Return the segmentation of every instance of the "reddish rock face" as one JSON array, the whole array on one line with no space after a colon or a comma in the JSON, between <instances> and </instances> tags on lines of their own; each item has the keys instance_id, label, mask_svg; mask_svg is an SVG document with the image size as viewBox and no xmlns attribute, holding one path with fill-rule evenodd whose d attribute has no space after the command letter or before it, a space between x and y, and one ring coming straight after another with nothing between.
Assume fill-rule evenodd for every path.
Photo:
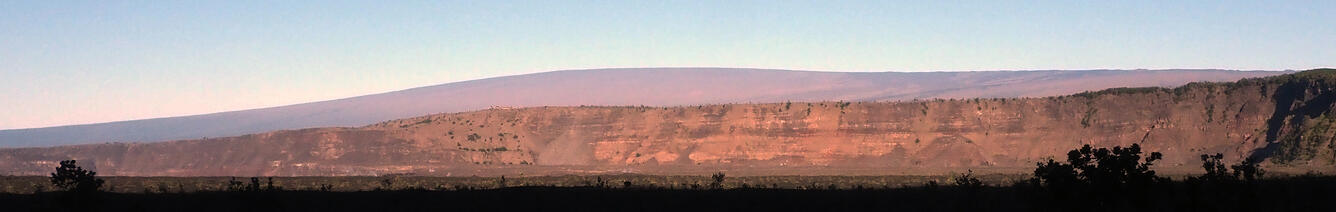
<instances>
[{"instance_id":1,"label":"reddish rock face","mask_svg":"<svg viewBox=\"0 0 1336 212\"><path fill-rule=\"evenodd\" d=\"M1234 81L1249 77L1273 76L1293 72L1201 70L1147 70L908 72L853 73L717 68L633 68L560 71L466 81L342 99L275 107L210 114L83 125L28 129L0 130L0 147L42 147L100 143L104 141L160 141L243 135L277 130L335 126L361 126L388 120L438 113L450 113L480 110L488 108L595 105L632 105L671 106L750 102L822 101L830 100L906 101L918 98L1043 97L1116 87L1177 86L1196 81Z\"/></svg>"},{"instance_id":2,"label":"reddish rock face","mask_svg":"<svg viewBox=\"0 0 1336 212\"><path fill-rule=\"evenodd\" d=\"M1325 118L1336 97L1328 83L1292 79L1289 75L1230 83L1200 83L1174 89L1118 89L1060 97L1011 99L936 100L901 102L832 102L714 105L678 107L536 107L433 115L385 122L358 128L323 128L273 132L234 137L138 144L122 143L0 150L0 173L19 175L46 174L57 160L75 159L106 175L237 176L264 175L366 175L409 173L425 175L492 175L632 172L654 174L687 174L723 170L746 174L795 174L818 175L872 173L934 174L966 169L1026 172L1042 158L1057 156L1085 144L1101 147L1139 143L1147 150L1165 153L1159 168L1196 168L1199 154L1224 153L1229 163L1251 156L1272 156L1279 143L1298 140ZM1331 168L1331 149L1316 148L1296 160L1287 159L1285 164ZM1310 136L1333 136L1325 131Z\"/></svg>"}]
</instances>

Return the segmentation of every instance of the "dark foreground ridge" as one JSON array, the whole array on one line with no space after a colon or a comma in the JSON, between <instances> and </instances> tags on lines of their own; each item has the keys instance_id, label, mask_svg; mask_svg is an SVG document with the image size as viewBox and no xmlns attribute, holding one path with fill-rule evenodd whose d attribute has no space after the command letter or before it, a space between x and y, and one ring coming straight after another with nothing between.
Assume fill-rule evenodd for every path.
<instances>
[{"instance_id":1,"label":"dark foreground ridge","mask_svg":"<svg viewBox=\"0 0 1336 212\"><path fill-rule=\"evenodd\" d=\"M515 187L481 190L453 190L447 191L413 190L340 192L304 191L219 191L188 193L99 193L87 195L53 192L33 194L0 194L0 204L8 211L802 211L863 211L882 210L939 211L1334 211L1336 204L1330 204L1331 191L1336 191L1336 177L1301 176L1281 179L1271 179L1245 184L1222 184L1175 182L1158 186L1137 195L1118 197L1110 204L1095 204L1099 198L1112 198L1093 191L1069 196L1057 196L1042 187L1024 183L1005 187L975 187L955 185L929 185L895 188L855 189L845 188L831 190L826 188L800 189L744 188L722 189L696 189L581 187Z\"/></svg>"},{"instance_id":2,"label":"dark foreground ridge","mask_svg":"<svg viewBox=\"0 0 1336 212\"><path fill-rule=\"evenodd\" d=\"M653 180L656 176L620 176L606 180L600 175L580 186L562 186L554 180L543 186L531 186L532 179L518 180L503 177L481 181L493 183L489 186L461 183L449 188L438 184L433 189L407 180L404 186L397 175L384 178L375 190L336 192L332 184L321 184L315 189L287 191L272 178L253 177L247 182L232 178L216 190L185 192L184 178L175 178L179 191L171 192L163 185L156 192L144 186L144 193L113 193L100 190L104 180L78 166L73 160L63 161L49 179L59 192L38 191L30 194L0 193L0 204L13 211L415 211L438 210L481 211L869 211L902 210L925 211L1334 211L1336 204L1329 203L1332 190L1336 192L1336 177L1313 174L1264 178L1265 172L1253 158L1228 167L1222 162L1223 154L1200 154L1205 174L1176 181L1158 175L1150 168L1164 156L1158 152L1143 152L1138 144L1129 147L1097 148L1087 145L1069 152L1065 161L1051 160L1036 164L1032 178L1017 181L1005 186L990 186L972 172L953 176L944 185L935 179L919 185L864 187L851 176L825 178L827 185L815 183L793 187L768 186L755 177L730 184L728 176L721 172L705 178L685 179L692 184L671 181L645 184L632 183ZM41 179L34 177L5 177L5 187L13 187L15 181Z\"/></svg>"}]
</instances>

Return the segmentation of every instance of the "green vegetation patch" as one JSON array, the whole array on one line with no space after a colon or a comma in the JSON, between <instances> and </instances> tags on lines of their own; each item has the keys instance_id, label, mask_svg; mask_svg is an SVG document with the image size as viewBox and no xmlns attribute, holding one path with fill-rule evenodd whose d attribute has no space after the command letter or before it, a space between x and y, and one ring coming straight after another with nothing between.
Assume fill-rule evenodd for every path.
<instances>
[{"instance_id":1,"label":"green vegetation patch","mask_svg":"<svg viewBox=\"0 0 1336 212\"><path fill-rule=\"evenodd\" d=\"M1086 128L1090 127L1093 120L1094 115L1098 112L1098 109L1096 108L1091 107L1086 111L1084 116L1081 121L1082 128Z\"/></svg>"},{"instance_id":2,"label":"green vegetation patch","mask_svg":"<svg viewBox=\"0 0 1336 212\"><path fill-rule=\"evenodd\" d=\"M1076 94L1073 94L1072 97L1079 97L1092 99L1100 96L1107 95L1121 95L1136 94L1159 93L1166 93L1171 91L1171 89L1159 87L1123 87L1119 88L1113 88L1097 91L1089 91Z\"/></svg>"},{"instance_id":3,"label":"green vegetation patch","mask_svg":"<svg viewBox=\"0 0 1336 212\"><path fill-rule=\"evenodd\" d=\"M1336 156L1325 158L1315 158L1321 155L1333 155L1336 151L1336 136L1333 135L1336 131L1331 128L1336 125L1336 118L1325 113L1317 117L1304 119L1301 127L1297 133L1291 133L1279 139L1278 145L1275 155L1272 159L1273 162L1281 164L1290 164L1296 162L1317 159L1324 159L1329 163L1336 163Z\"/></svg>"}]
</instances>

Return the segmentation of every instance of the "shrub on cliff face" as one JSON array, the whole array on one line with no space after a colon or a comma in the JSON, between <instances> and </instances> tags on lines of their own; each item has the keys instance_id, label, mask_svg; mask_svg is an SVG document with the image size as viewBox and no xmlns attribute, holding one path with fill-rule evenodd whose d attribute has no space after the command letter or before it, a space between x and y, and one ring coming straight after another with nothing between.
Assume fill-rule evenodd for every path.
<instances>
[{"instance_id":1,"label":"shrub on cliff face","mask_svg":"<svg viewBox=\"0 0 1336 212\"><path fill-rule=\"evenodd\" d=\"M96 172L82 169L84 168L77 166L75 160L65 160L60 162L60 166L56 168L55 172L51 174L51 183L55 186L71 192L77 192L81 193L90 192L96 192L103 185L105 181L96 177Z\"/></svg>"},{"instance_id":2,"label":"shrub on cliff face","mask_svg":"<svg viewBox=\"0 0 1336 212\"><path fill-rule=\"evenodd\" d=\"M1081 121L1081 124L1083 128L1087 128L1091 126L1094 116L1097 113L1098 109L1096 108L1090 107L1085 113Z\"/></svg>"},{"instance_id":3,"label":"shrub on cliff face","mask_svg":"<svg viewBox=\"0 0 1336 212\"><path fill-rule=\"evenodd\" d=\"M1303 118L1298 127L1299 132L1291 133L1279 139L1278 147L1272 162L1283 164L1288 164L1312 160L1316 160L1319 162L1336 163L1336 158L1320 158L1317 156L1326 155L1336 155L1336 138L1331 130L1336 124L1336 116L1329 116L1325 113L1311 118Z\"/></svg>"}]
</instances>

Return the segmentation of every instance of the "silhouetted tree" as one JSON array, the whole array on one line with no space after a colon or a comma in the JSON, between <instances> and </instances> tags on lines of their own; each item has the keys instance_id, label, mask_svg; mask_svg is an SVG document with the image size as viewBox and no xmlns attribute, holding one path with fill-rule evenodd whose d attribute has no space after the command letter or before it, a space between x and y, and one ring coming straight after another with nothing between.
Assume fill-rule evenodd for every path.
<instances>
[{"instance_id":1,"label":"silhouetted tree","mask_svg":"<svg viewBox=\"0 0 1336 212\"><path fill-rule=\"evenodd\" d=\"M227 184L227 191L236 192L246 192L269 191L279 191L283 189L275 185L274 182L273 177L268 177L266 183L262 184L259 177L251 177L248 183L241 181L237 180L236 177L232 177ZM322 190L324 185L322 184Z\"/></svg>"},{"instance_id":2,"label":"silhouetted tree","mask_svg":"<svg viewBox=\"0 0 1336 212\"><path fill-rule=\"evenodd\" d=\"M1221 160L1223 159L1223 154L1219 153L1213 155L1203 154L1199 157L1202 161L1202 168L1207 172L1197 179L1202 180L1215 182L1226 181L1231 181L1237 179L1232 175L1230 174Z\"/></svg>"},{"instance_id":3,"label":"silhouetted tree","mask_svg":"<svg viewBox=\"0 0 1336 212\"><path fill-rule=\"evenodd\" d=\"M1133 144L1129 147L1125 148L1116 145L1113 149L1101 148L1096 149L1086 144L1080 149L1069 151L1066 164L1050 159L1044 163L1039 163L1034 173L1037 180L1044 185L1067 184L1087 184L1099 186L1104 186L1128 184L1142 184L1155 182L1163 179L1157 177L1154 171L1149 168L1154 162L1164 157L1158 152L1153 152L1142 161L1141 150L1139 144Z\"/></svg>"},{"instance_id":4,"label":"silhouetted tree","mask_svg":"<svg viewBox=\"0 0 1336 212\"><path fill-rule=\"evenodd\" d=\"M1058 203L1067 205L1068 210L1077 205L1115 205L1129 200L1141 207L1146 207L1146 195L1152 185L1168 180L1158 177L1154 171L1149 169L1153 162L1163 158L1162 154L1153 152L1143 160L1141 148L1137 143L1125 148L1116 145L1113 149L1101 148L1096 149L1088 145L1068 152L1066 164L1050 159L1046 162L1038 163L1034 173L1033 183L1041 186L1051 192ZM1090 203L1083 201L1082 197L1089 198Z\"/></svg>"},{"instance_id":5,"label":"silhouetted tree","mask_svg":"<svg viewBox=\"0 0 1336 212\"><path fill-rule=\"evenodd\" d=\"M381 187L376 189L381 190L393 190L394 178L392 177L386 177L388 178L383 178L380 183L381 183Z\"/></svg>"},{"instance_id":6,"label":"silhouetted tree","mask_svg":"<svg viewBox=\"0 0 1336 212\"><path fill-rule=\"evenodd\" d=\"M959 202L962 210L969 211L979 211L980 208L978 200L980 191L984 186L981 180L973 176L972 170L970 170L966 173L962 174L953 177L954 188L956 191L958 196L954 196L955 201Z\"/></svg>"},{"instance_id":7,"label":"silhouetted tree","mask_svg":"<svg viewBox=\"0 0 1336 212\"><path fill-rule=\"evenodd\" d=\"M261 190L261 186L260 181L258 177L252 177L250 180L250 185L249 183L246 189L248 190L246 191L259 191Z\"/></svg>"},{"instance_id":8,"label":"silhouetted tree","mask_svg":"<svg viewBox=\"0 0 1336 212\"><path fill-rule=\"evenodd\" d=\"M1265 173L1265 171L1259 167L1260 161L1256 158L1251 157L1246 159L1239 164L1231 166L1235 177L1250 182L1255 182L1261 179Z\"/></svg>"},{"instance_id":9,"label":"silhouetted tree","mask_svg":"<svg viewBox=\"0 0 1336 212\"><path fill-rule=\"evenodd\" d=\"M970 189L975 189L983 187L982 181L972 175L973 173L971 169L968 172L954 177L953 180L956 187Z\"/></svg>"},{"instance_id":10,"label":"silhouetted tree","mask_svg":"<svg viewBox=\"0 0 1336 212\"><path fill-rule=\"evenodd\" d=\"M281 190L281 188L274 185L273 177L268 177L267 180L267 184L265 190L270 191L276 191Z\"/></svg>"},{"instance_id":11,"label":"silhouetted tree","mask_svg":"<svg viewBox=\"0 0 1336 212\"><path fill-rule=\"evenodd\" d=\"M1201 155L1202 166L1206 173L1201 176L1189 178L1190 181L1223 183L1228 182L1237 182L1241 181L1254 182L1260 179L1265 171L1259 167L1259 161L1254 158L1248 158L1236 165L1230 166L1233 170L1231 174L1222 161L1224 154L1218 153L1214 155L1205 154Z\"/></svg>"},{"instance_id":12,"label":"silhouetted tree","mask_svg":"<svg viewBox=\"0 0 1336 212\"><path fill-rule=\"evenodd\" d=\"M607 187L607 183L608 181L601 178L601 176L596 176L595 182L593 186L600 188L604 188Z\"/></svg>"},{"instance_id":13,"label":"silhouetted tree","mask_svg":"<svg viewBox=\"0 0 1336 212\"><path fill-rule=\"evenodd\" d=\"M1202 167L1206 173L1200 176L1189 177L1185 182L1189 187L1188 191L1192 201L1187 202L1193 207L1208 210L1221 210L1225 208L1231 208L1243 211L1258 211L1258 206L1253 200L1258 197L1258 191L1255 183L1260 179L1263 172L1258 166L1258 161L1253 158L1246 159L1239 164L1231 166L1234 170L1231 174L1222 161L1224 157L1223 154L1218 153L1213 155L1207 154L1201 155ZM1219 200L1229 200L1228 203L1223 203Z\"/></svg>"},{"instance_id":14,"label":"silhouetted tree","mask_svg":"<svg viewBox=\"0 0 1336 212\"><path fill-rule=\"evenodd\" d=\"M96 177L97 172L86 170L76 165L76 160L65 160L60 162L60 166L56 168L55 172L51 174L51 183L55 186L71 192L85 193L90 192L96 192L104 184L104 180L100 179Z\"/></svg>"},{"instance_id":15,"label":"silhouetted tree","mask_svg":"<svg viewBox=\"0 0 1336 212\"><path fill-rule=\"evenodd\" d=\"M726 179L726 175L722 172L719 172L712 175L713 182L709 186L714 189L718 189L722 188L723 183Z\"/></svg>"},{"instance_id":16,"label":"silhouetted tree","mask_svg":"<svg viewBox=\"0 0 1336 212\"><path fill-rule=\"evenodd\" d=\"M236 192L237 191L245 191L246 187L244 183L236 179L236 177L232 177L228 182L227 190L230 191Z\"/></svg>"}]
</instances>

